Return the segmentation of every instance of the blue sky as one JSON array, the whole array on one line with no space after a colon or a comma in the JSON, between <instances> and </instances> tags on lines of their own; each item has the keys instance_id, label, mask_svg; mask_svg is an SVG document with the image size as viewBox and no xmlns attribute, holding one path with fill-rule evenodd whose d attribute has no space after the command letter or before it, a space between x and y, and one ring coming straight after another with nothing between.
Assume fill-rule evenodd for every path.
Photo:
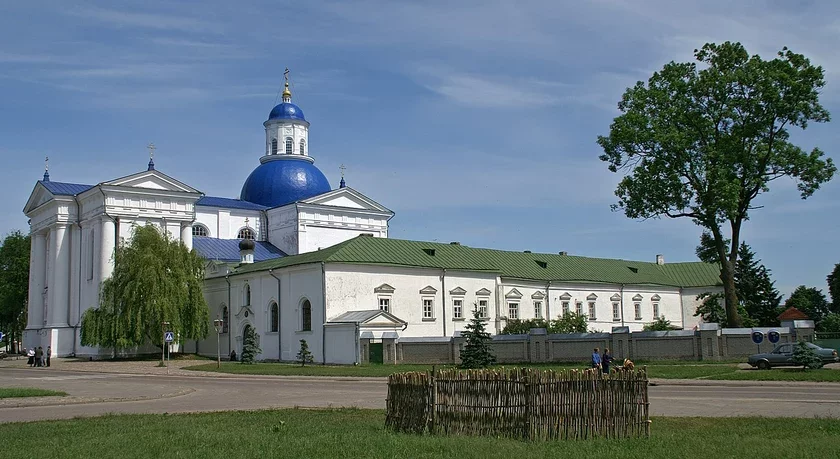
<instances>
[{"instance_id":1,"label":"blue sky","mask_svg":"<svg viewBox=\"0 0 840 459\"><path fill-rule=\"evenodd\" d=\"M310 152L335 187L339 181L339 164L346 163L348 184L394 210L391 237L456 242L476 246L653 261L658 252L669 261L692 261L700 230L688 220L634 221L610 210L617 177L598 158L597 135L607 133L622 91L671 60L690 61L693 50L708 41L741 41L749 51L769 58L784 45L805 54L826 70L827 84L821 101L840 118L840 2L692 2L603 0L522 2L497 1L205 2L3 2L0 6L0 174L4 198L0 202L0 234L27 227L21 211L49 155L52 180L92 184L144 170L148 158L146 144L155 142L157 168L211 195L235 197L264 150L263 123L275 102L285 66L292 70L294 98L311 122ZM800 201L793 182L777 183L745 225L744 237L771 270L783 294L803 283L826 290L825 277L840 259L836 237L840 220L840 177L806 201ZM794 135L802 147L818 146L839 161L836 121Z\"/></svg>"}]
</instances>

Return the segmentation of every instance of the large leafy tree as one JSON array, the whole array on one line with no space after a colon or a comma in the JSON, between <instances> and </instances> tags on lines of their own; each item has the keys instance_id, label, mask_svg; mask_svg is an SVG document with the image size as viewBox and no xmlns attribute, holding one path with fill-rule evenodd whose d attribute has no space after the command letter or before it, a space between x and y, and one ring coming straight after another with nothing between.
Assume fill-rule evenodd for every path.
<instances>
[{"instance_id":1,"label":"large leafy tree","mask_svg":"<svg viewBox=\"0 0 840 459\"><path fill-rule=\"evenodd\" d=\"M209 313L202 291L204 272L204 259L152 225L134 227L131 242L118 246L114 255L114 270L112 276L103 282L98 307L86 310L82 318L81 340L83 345L107 347L117 349L134 347L145 344L160 344L162 339L162 322L169 322L169 330L174 331L180 339L199 339L208 335Z\"/></svg>"},{"instance_id":2,"label":"large leafy tree","mask_svg":"<svg viewBox=\"0 0 840 459\"><path fill-rule=\"evenodd\" d=\"M8 335L8 342L14 343L20 340L22 332L26 325L30 254L30 237L23 234L19 231L15 231L6 236L0 246L0 330ZM13 346L12 351L17 351Z\"/></svg>"},{"instance_id":3,"label":"large leafy tree","mask_svg":"<svg viewBox=\"0 0 840 459\"><path fill-rule=\"evenodd\" d=\"M804 313L818 324L827 316L830 312L826 298L822 291L814 287L807 287L803 285L797 287L784 304L784 308L795 307Z\"/></svg>"},{"instance_id":4,"label":"large leafy tree","mask_svg":"<svg viewBox=\"0 0 840 459\"><path fill-rule=\"evenodd\" d=\"M835 313L840 313L840 263L837 263L832 272L827 276L827 280L829 291L831 298L831 310Z\"/></svg>"},{"instance_id":5,"label":"large leafy tree","mask_svg":"<svg viewBox=\"0 0 840 459\"><path fill-rule=\"evenodd\" d=\"M756 207L752 201L769 190L771 182L784 177L795 178L802 199L807 198L836 173L836 166L817 148L807 152L790 141L789 130L794 127L804 129L812 122L828 122L830 114L819 104L819 91L825 85L823 69L810 63L808 59L785 48L772 61L749 55L742 44L727 42L722 44L706 44L694 53L697 62L667 64L647 81L627 89L618 105L621 115L614 119L608 136L599 136L598 141L604 152L600 157L613 172L627 172L615 191L619 202L612 207L623 210L629 218L689 218L712 234L725 294L726 323L731 326L741 326L734 275L742 225Z\"/></svg>"}]
</instances>

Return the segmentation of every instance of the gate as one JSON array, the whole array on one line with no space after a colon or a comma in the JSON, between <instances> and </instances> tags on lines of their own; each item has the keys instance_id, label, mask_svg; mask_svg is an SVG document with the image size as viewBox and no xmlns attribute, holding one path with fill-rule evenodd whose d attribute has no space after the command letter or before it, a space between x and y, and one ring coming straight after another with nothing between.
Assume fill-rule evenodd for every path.
<instances>
[{"instance_id":1,"label":"gate","mask_svg":"<svg viewBox=\"0 0 840 459\"><path fill-rule=\"evenodd\" d=\"M369 343L369 352L368 359L369 363L376 364L383 364L383 345L380 341L380 343Z\"/></svg>"}]
</instances>

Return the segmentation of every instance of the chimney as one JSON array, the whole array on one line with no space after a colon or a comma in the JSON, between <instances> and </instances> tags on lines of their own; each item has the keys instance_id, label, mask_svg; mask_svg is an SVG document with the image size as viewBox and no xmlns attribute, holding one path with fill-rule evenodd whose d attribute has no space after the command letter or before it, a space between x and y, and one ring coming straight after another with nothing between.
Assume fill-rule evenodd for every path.
<instances>
[{"instance_id":1,"label":"chimney","mask_svg":"<svg viewBox=\"0 0 840 459\"><path fill-rule=\"evenodd\" d=\"M659 265L664 265L665 263L664 256L661 254L657 254L656 257L656 263Z\"/></svg>"},{"instance_id":2,"label":"chimney","mask_svg":"<svg viewBox=\"0 0 840 459\"><path fill-rule=\"evenodd\" d=\"M563 256L567 256L568 254L569 253L565 251L561 251L560 250L559 255Z\"/></svg>"},{"instance_id":3,"label":"chimney","mask_svg":"<svg viewBox=\"0 0 840 459\"><path fill-rule=\"evenodd\" d=\"M449 245L461 245L460 242L454 241L449 243L451 244Z\"/></svg>"},{"instance_id":4,"label":"chimney","mask_svg":"<svg viewBox=\"0 0 840 459\"><path fill-rule=\"evenodd\" d=\"M253 240L245 238L247 239L243 239L239 242L240 256L240 264L249 264L254 263L254 255L255 243Z\"/></svg>"}]
</instances>

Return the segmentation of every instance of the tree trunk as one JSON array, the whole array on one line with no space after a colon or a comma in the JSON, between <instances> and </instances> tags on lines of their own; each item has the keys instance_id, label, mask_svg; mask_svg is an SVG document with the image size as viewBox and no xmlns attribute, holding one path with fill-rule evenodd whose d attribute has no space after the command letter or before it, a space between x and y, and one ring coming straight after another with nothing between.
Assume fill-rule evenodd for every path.
<instances>
[{"instance_id":1,"label":"tree trunk","mask_svg":"<svg viewBox=\"0 0 840 459\"><path fill-rule=\"evenodd\" d=\"M742 326L742 320L738 312L738 306L739 302L737 296L734 275L734 266L727 260L722 264L721 277L723 282L725 298L726 326L738 328Z\"/></svg>"}]
</instances>

